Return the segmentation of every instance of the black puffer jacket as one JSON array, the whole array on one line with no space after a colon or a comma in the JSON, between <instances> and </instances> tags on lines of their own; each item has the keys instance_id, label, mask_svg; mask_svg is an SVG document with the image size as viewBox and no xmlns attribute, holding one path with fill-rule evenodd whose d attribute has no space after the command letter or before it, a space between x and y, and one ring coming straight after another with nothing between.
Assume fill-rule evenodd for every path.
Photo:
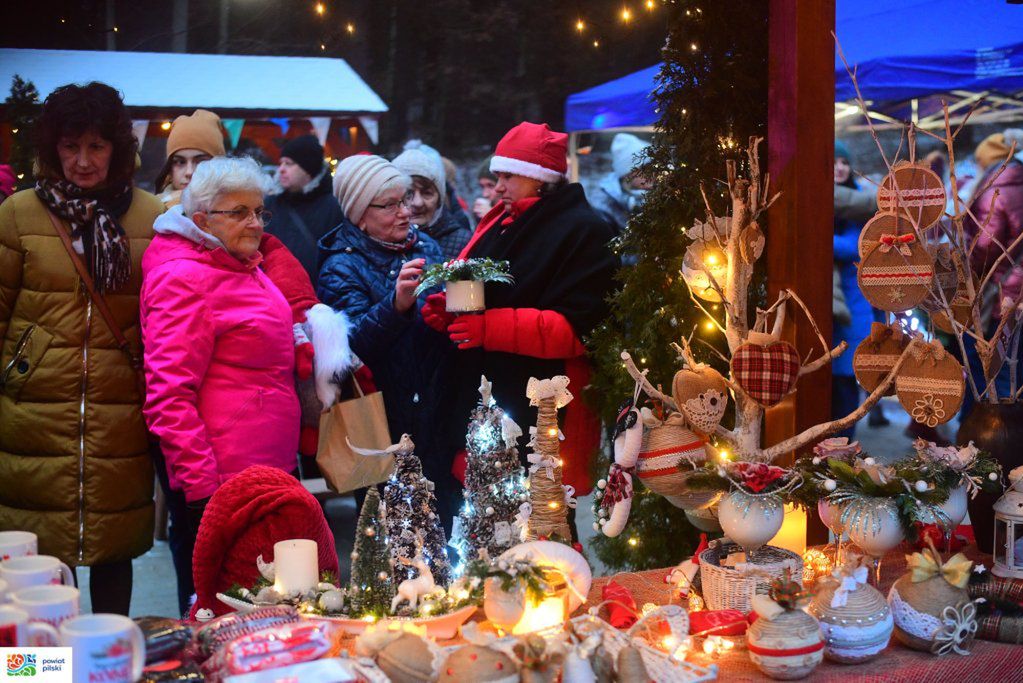
<instances>
[{"instance_id":1,"label":"black puffer jacket","mask_svg":"<svg viewBox=\"0 0 1023 683\"><path fill-rule=\"evenodd\" d=\"M271 221L266 228L267 232L279 238L304 267L312 281L316 281L318 273L318 241L328 232L337 226L343 219L343 212L332 192L332 177L325 165L322 172L305 187L302 192L283 192L265 197L265 208L273 213Z\"/></svg>"},{"instance_id":2,"label":"black puffer jacket","mask_svg":"<svg viewBox=\"0 0 1023 683\"><path fill-rule=\"evenodd\" d=\"M441 217L430 227L420 226L421 231L425 233L435 240L440 247L445 261L455 259L472 236L472 230L465 224L447 207L441 207Z\"/></svg>"}]
</instances>

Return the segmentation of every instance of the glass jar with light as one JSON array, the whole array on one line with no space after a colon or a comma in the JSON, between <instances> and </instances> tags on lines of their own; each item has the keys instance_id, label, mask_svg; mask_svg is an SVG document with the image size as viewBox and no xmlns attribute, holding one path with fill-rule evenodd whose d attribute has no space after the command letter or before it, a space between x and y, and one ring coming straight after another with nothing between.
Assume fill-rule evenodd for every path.
<instances>
[{"instance_id":1,"label":"glass jar with light","mask_svg":"<svg viewBox=\"0 0 1023 683\"><path fill-rule=\"evenodd\" d=\"M994 562L992 573L999 577L1023 579L1023 482L1023 468L1017 468L1009 474L1011 485L993 507L995 514L995 531L993 553Z\"/></svg>"}]
</instances>

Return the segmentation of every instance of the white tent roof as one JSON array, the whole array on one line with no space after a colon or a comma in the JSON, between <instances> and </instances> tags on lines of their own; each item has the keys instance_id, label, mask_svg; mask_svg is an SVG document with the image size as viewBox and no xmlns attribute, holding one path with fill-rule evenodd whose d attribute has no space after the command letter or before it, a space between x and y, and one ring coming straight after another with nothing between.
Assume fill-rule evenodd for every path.
<instances>
[{"instance_id":1,"label":"white tent roof","mask_svg":"<svg viewBox=\"0 0 1023 683\"><path fill-rule=\"evenodd\" d=\"M324 115L351 114L381 114L388 108L380 98L344 60L333 58L171 53L21 49L0 48L0 81L6 89L15 73L33 83L43 98L60 85L93 81L105 82L121 91L128 107L191 109L202 107L217 110L267 110L283 115L290 113L306 113Z\"/></svg>"}]
</instances>

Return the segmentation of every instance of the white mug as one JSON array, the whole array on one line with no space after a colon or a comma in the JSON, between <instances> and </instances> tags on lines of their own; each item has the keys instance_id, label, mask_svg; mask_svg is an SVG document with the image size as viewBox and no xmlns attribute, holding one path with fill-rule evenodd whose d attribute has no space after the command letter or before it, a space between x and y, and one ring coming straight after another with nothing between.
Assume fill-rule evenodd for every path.
<instances>
[{"instance_id":1,"label":"white mug","mask_svg":"<svg viewBox=\"0 0 1023 683\"><path fill-rule=\"evenodd\" d=\"M49 624L32 622L28 613L22 609L10 606L0 606L0 648L25 646L54 647L59 645L61 639L56 629Z\"/></svg>"},{"instance_id":2,"label":"white mug","mask_svg":"<svg viewBox=\"0 0 1023 683\"><path fill-rule=\"evenodd\" d=\"M77 683L89 683L93 681L102 681L106 683L131 683L141 678L145 659L145 645L141 629L128 617L112 614L93 614L75 617L67 620L59 627L63 646L72 648L73 664L73 680Z\"/></svg>"},{"instance_id":3,"label":"white mug","mask_svg":"<svg viewBox=\"0 0 1023 683\"><path fill-rule=\"evenodd\" d=\"M56 584L74 585L74 577L69 567L55 557L43 555L35 555L16 558L0 563L0 579L6 580L10 593L27 587Z\"/></svg>"},{"instance_id":4,"label":"white mug","mask_svg":"<svg viewBox=\"0 0 1023 683\"><path fill-rule=\"evenodd\" d=\"M25 588L11 593L10 600L13 605L22 609L28 613L31 621L44 622L58 628L62 622L79 614L79 590L73 586L49 585Z\"/></svg>"},{"instance_id":5,"label":"white mug","mask_svg":"<svg viewBox=\"0 0 1023 683\"><path fill-rule=\"evenodd\" d=\"M38 554L38 541L37 537L34 533L23 531L0 531L0 562L19 557Z\"/></svg>"}]
</instances>

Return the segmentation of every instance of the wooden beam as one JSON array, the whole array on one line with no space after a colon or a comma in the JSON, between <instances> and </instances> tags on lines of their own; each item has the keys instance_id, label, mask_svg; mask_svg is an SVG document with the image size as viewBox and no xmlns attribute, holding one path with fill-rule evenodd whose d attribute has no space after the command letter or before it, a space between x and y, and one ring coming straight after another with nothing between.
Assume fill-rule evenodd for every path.
<instances>
[{"instance_id":1,"label":"wooden beam","mask_svg":"<svg viewBox=\"0 0 1023 683\"><path fill-rule=\"evenodd\" d=\"M773 301L781 289L790 288L798 293L816 319L825 338L832 339L832 279L834 107L834 44L831 34L835 26L835 0L769 0L768 166L772 186L783 193L768 213L767 253L768 301ZM808 427L831 419L831 374L829 366L801 379L796 393L766 413L765 444L776 443ZM802 314L791 312L783 334L805 356L821 345ZM826 531L817 519L809 528L808 542L826 540Z\"/></svg>"}]
</instances>

